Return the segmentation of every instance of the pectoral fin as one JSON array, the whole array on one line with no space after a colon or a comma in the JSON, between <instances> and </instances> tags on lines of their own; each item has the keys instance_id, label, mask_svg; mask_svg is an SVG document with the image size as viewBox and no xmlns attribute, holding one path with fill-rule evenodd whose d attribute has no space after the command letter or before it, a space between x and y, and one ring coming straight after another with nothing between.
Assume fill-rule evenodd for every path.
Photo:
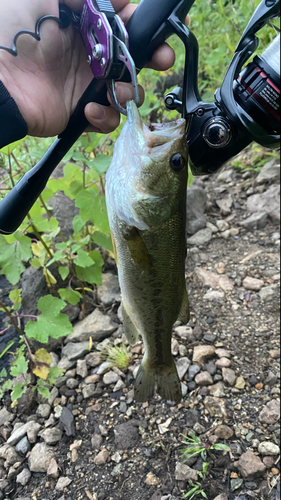
<instances>
[{"instance_id":1,"label":"pectoral fin","mask_svg":"<svg viewBox=\"0 0 281 500\"><path fill-rule=\"evenodd\" d=\"M139 333L136 328L130 317L126 311L124 304L122 304L122 308L123 324L126 337L128 341L132 346L136 344L138 342L139 338Z\"/></svg>"},{"instance_id":2,"label":"pectoral fin","mask_svg":"<svg viewBox=\"0 0 281 500\"><path fill-rule=\"evenodd\" d=\"M186 288L184 284L184 290L182 304L180 312L178 317L178 321L180 321L185 324L189 322L190 316L189 301Z\"/></svg>"},{"instance_id":3,"label":"pectoral fin","mask_svg":"<svg viewBox=\"0 0 281 500\"><path fill-rule=\"evenodd\" d=\"M122 234L126 242L131 256L134 262L142 269L147 269L150 263L150 259L148 251L144 242L140 235L139 231L136 227L130 226L127 231Z\"/></svg>"}]
</instances>

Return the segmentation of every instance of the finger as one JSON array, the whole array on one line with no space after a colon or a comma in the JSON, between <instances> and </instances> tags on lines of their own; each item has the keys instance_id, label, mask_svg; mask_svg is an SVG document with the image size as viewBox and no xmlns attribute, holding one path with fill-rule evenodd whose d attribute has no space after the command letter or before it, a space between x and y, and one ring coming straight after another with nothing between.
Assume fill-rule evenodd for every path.
<instances>
[{"instance_id":1,"label":"finger","mask_svg":"<svg viewBox=\"0 0 281 500\"><path fill-rule=\"evenodd\" d=\"M89 103L85 108L85 115L87 119L91 125L95 129L90 129L100 133L107 134L112 132L119 126L120 120L120 116L118 112L112 107L108 107L102 106L96 103Z\"/></svg>"},{"instance_id":2,"label":"finger","mask_svg":"<svg viewBox=\"0 0 281 500\"><path fill-rule=\"evenodd\" d=\"M153 55L151 61L148 63L147 68L151 68L158 71L163 71L167 70L173 66L175 62L175 53L173 49L166 43L165 43L157 49Z\"/></svg>"},{"instance_id":3,"label":"finger","mask_svg":"<svg viewBox=\"0 0 281 500\"><path fill-rule=\"evenodd\" d=\"M94 131L106 134L110 133L116 129L119 125L120 121L120 116L118 112L112 107L101 106L101 105L94 103L89 103L85 109L85 115L87 119L94 128ZM132 85L125 83L116 83L116 92L118 100L122 107L126 107L126 102L134 98L134 94ZM144 92L143 88L139 85L139 90L141 105L144 101ZM108 96L108 97L110 101L110 97Z\"/></svg>"},{"instance_id":4,"label":"finger","mask_svg":"<svg viewBox=\"0 0 281 500\"><path fill-rule=\"evenodd\" d=\"M123 83L119 82L121 83L117 83L115 87L118 100L119 103L124 107L126 107L126 103L130 100L134 99L134 95L133 86L127 83ZM140 101L140 105L142 105L144 101L144 89L139 85L138 87L139 91ZM111 103L111 101L110 96L108 96L108 97Z\"/></svg>"}]
</instances>

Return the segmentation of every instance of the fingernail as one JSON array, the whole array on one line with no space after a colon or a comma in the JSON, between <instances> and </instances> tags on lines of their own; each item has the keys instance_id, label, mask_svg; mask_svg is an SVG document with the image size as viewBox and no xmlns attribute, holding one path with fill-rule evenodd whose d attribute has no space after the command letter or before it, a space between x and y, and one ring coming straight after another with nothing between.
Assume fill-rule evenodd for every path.
<instances>
[{"instance_id":1,"label":"fingernail","mask_svg":"<svg viewBox=\"0 0 281 500\"><path fill-rule=\"evenodd\" d=\"M118 96L119 102L124 103L125 103L133 98L133 94L132 89L127 86L128 85L116 84L116 92Z\"/></svg>"},{"instance_id":2,"label":"fingernail","mask_svg":"<svg viewBox=\"0 0 281 500\"><path fill-rule=\"evenodd\" d=\"M106 114L106 112L103 106L100 105L92 102L90 110L90 114L93 119L94 120L98 120L100 121L104 119Z\"/></svg>"}]
</instances>

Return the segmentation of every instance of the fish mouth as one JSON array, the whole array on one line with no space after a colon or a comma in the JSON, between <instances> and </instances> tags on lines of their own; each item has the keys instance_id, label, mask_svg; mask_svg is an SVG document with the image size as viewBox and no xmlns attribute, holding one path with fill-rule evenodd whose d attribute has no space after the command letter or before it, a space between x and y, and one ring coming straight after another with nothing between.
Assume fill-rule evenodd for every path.
<instances>
[{"instance_id":1,"label":"fish mouth","mask_svg":"<svg viewBox=\"0 0 281 500\"><path fill-rule=\"evenodd\" d=\"M152 148L163 145L175 140L175 139L183 137L186 131L186 123L185 119L179 119L175 121L171 122L161 123L153 123L148 126L144 124L141 117L138 109L134 101L130 100L127 104L128 121L132 127L141 131L143 135L148 147Z\"/></svg>"}]
</instances>

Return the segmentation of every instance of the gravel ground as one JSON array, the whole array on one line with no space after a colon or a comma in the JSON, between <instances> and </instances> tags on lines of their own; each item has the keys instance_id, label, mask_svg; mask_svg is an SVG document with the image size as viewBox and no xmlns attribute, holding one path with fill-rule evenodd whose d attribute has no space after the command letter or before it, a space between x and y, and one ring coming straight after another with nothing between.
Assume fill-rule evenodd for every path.
<instances>
[{"instance_id":1,"label":"gravel ground","mask_svg":"<svg viewBox=\"0 0 281 500\"><path fill-rule=\"evenodd\" d=\"M262 178L251 172L237 173L231 168L214 177L203 177L194 184L207 194L207 226L197 231L189 242L186 263L186 279L191 308L191 320L187 326L175 325L172 348L182 380L184 397L181 404L163 401L157 395L148 403L136 404L133 399L132 385L142 354L142 344L132 349L132 364L126 372L114 369L103 373L98 350L94 355L83 352L78 363L69 356L66 377L58 383L51 401L42 400L29 390L17 408L10 409L8 397L5 404L9 413L2 420L0 403L0 499L43 500L178 500L192 488L188 480L198 481L209 500L280 500L279 449L280 427L277 408L280 397L279 380L280 376L279 329L280 239L277 207L254 211L256 219L242 224L250 215L250 198L258 193L260 199L277 186L279 167L274 163L275 171ZM183 434L189 436L191 431L200 437L206 448L210 466L203 481L198 474L202 469L202 459L197 457L182 465ZM9 460L6 442L23 423L28 422L38 428L33 437L27 429L10 447L18 446L25 439L26 448L17 450L18 456ZM107 311L117 328L112 337L118 343L123 332L116 315L119 303L115 302ZM232 452L211 451L210 446L216 443L228 443ZM37 466L41 459L45 460L43 465Z\"/></svg>"}]
</instances>

